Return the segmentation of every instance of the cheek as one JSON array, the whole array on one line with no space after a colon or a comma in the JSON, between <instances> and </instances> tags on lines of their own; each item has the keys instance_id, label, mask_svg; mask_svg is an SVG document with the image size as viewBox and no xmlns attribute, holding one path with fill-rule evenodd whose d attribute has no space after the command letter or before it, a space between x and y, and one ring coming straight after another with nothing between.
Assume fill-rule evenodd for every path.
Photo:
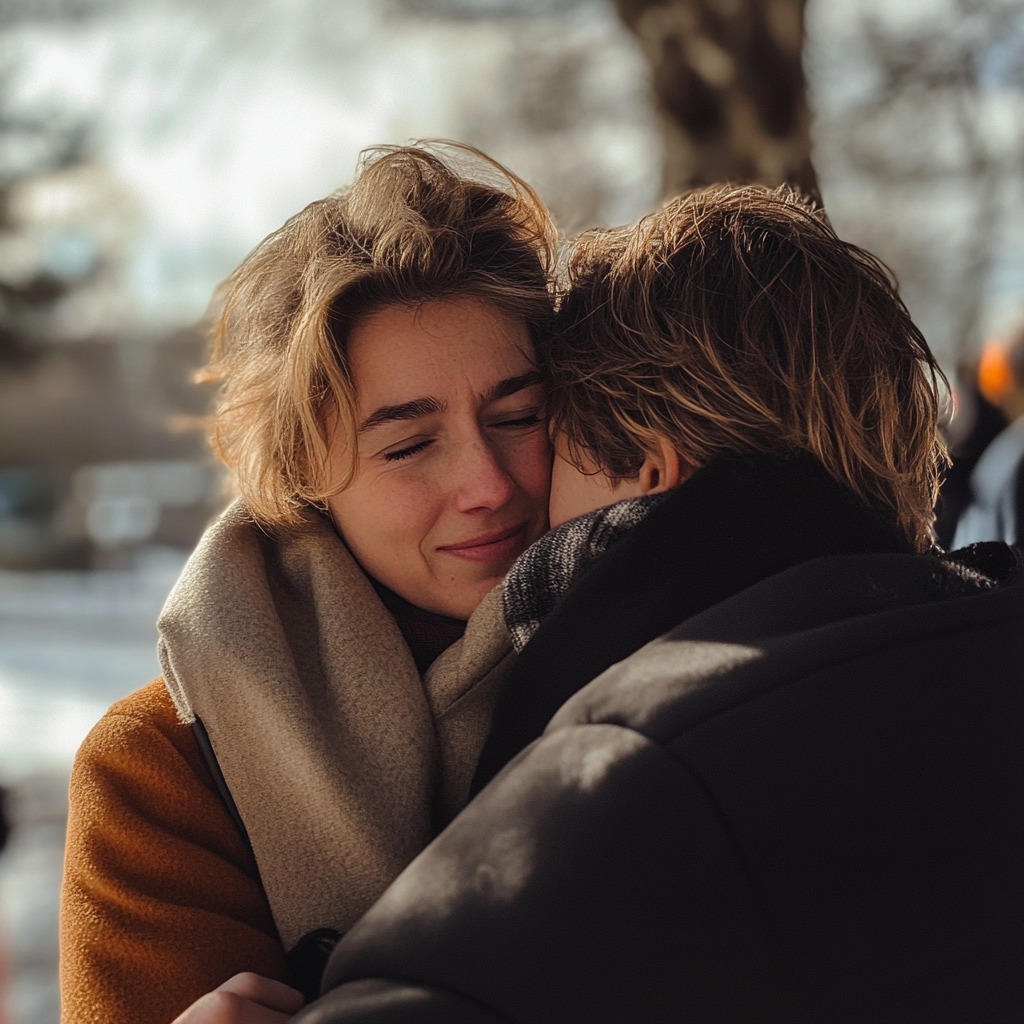
<instances>
[{"instance_id":1,"label":"cheek","mask_svg":"<svg viewBox=\"0 0 1024 1024\"><path fill-rule=\"evenodd\" d=\"M603 473L583 474L563 458L556 456L552 467L549 509L550 524L552 528L579 516L610 504L616 499L610 481Z\"/></svg>"},{"instance_id":2,"label":"cheek","mask_svg":"<svg viewBox=\"0 0 1024 1024\"><path fill-rule=\"evenodd\" d=\"M371 575L381 567L397 560L407 560L411 551L416 550L436 519L436 504L431 488L423 482L397 476L374 480L358 479L350 488L331 499L330 504L335 521L350 548Z\"/></svg>"},{"instance_id":3,"label":"cheek","mask_svg":"<svg viewBox=\"0 0 1024 1024\"><path fill-rule=\"evenodd\" d=\"M523 439L522 443L506 456L507 471L521 490L527 494L546 510L551 484L552 450L545 431L541 431Z\"/></svg>"}]
</instances>

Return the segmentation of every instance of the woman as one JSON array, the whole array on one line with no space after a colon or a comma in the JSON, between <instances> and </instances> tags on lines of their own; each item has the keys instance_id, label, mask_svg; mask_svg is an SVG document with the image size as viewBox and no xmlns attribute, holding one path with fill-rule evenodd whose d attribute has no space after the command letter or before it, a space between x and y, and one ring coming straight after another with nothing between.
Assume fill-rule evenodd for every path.
<instances>
[{"instance_id":1,"label":"woman","mask_svg":"<svg viewBox=\"0 0 1024 1024\"><path fill-rule=\"evenodd\" d=\"M73 771L61 928L64 1021L161 1024L241 970L295 985L324 939L348 928L464 801L510 649L497 597L481 603L518 555L546 530L550 455L534 347L553 314L548 284L554 229L530 187L478 153L413 147L375 151L348 190L313 204L258 246L229 281L209 375L222 383L215 423L215 450L236 476L241 498L208 531L169 599L160 622L163 677L114 706L84 742Z\"/></svg>"}]
</instances>

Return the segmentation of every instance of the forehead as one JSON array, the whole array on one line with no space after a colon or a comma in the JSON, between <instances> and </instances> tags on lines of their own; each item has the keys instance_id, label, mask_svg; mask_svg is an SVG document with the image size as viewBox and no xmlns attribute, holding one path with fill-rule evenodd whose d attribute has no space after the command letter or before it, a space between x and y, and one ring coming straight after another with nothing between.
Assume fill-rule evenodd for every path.
<instances>
[{"instance_id":1,"label":"forehead","mask_svg":"<svg viewBox=\"0 0 1024 1024\"><path fill-rule=\"evenodd\" d=\"M416 306L390 305L374 312L350 330L346 353L360 405L381 401L397 401L427 395L441 397L465 387L482 393L501 379L523 373L533 366L533 348L526 325L478 298L457 298L424 302Z\"/></svg>"}]
</instances>

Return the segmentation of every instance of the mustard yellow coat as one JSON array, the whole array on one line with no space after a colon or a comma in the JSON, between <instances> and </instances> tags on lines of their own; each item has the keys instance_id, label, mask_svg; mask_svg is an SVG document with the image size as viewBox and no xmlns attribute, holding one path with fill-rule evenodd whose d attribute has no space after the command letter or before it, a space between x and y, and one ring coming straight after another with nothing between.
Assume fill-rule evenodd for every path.
<instances>
[{"instance_id":1,"label":"mustard yellow coat","mask_svg":"<svg viewBox=\"0 0 1024 1024\"><path fill-rule=\"evenodd\" d=\"M89 735L76 757L70 785L70 804L60 926L61 1024L168 1024L192 1002L240 971L252 971L287 982L284 957L254 860L223 805L189 728L180 723L162 680L157 679L111 707Z\"/></svg>"}]
</instances>

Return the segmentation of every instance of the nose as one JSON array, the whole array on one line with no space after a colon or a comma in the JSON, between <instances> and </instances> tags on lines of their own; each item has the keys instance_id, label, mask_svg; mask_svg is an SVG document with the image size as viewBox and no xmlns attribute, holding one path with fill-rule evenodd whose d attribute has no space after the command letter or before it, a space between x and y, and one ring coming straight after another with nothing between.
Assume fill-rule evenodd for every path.
<instances>
[{"instance_id":1,"label":"nose","mask_svg":"<svg viewBox=\"0 0 1024 1024\"><path fill-rule=\"evenodd\" d=\"M499 454L484 437L479 435L457 447L453 463L449 467L449 482L452 488L456 508L461 512L471 512L477 510L494 510L502 507L510 501L516 489L516 484L502 463Z\"/></svg>"}]
</instances>

